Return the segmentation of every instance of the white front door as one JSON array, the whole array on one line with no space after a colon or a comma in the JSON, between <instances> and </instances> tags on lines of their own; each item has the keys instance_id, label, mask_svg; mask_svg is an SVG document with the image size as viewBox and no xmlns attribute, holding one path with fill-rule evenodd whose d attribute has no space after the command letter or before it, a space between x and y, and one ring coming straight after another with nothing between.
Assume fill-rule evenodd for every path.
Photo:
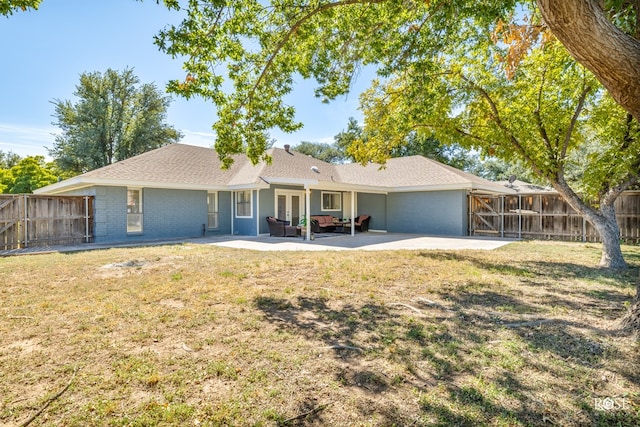
<instances>
[{"instance_id":1,"label":"white front door","mask_svg":"<svg viewBox=\"0 0 640 427\"><path fill-rule=\"evenodd\" d=\"M277 218L289 221L291 225L297 225L304 214L304 192L300 191L282 190L275 190L275 213Z\"/></svg>"}]
</instances>

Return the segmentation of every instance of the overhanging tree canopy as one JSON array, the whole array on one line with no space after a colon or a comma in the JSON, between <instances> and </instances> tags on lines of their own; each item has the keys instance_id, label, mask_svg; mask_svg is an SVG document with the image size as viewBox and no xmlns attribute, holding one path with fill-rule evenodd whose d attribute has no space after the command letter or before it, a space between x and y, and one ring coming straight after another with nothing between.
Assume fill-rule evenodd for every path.
<instances>
[{"instance_id":1,"label":"overhanging tree canopy","mask_svg":"<svg viewBox=\"0 0 640 427\"><path fill-rule=\"evenodd\" d=\"M241 1L190 2L183 22L160 33L155 42L170 55L185 57L186 77L169 83L169 90L187 97L202 96L218 105L218 121L213 125L217 133L216 150L229 164L231 154L245 152L254 162L263 157L270 129L278 128L286 132L298 129L302 125L296 121L294 108L283 101L283 97L291 91L296 75L318 81L317 96L332 99L348 91L352 80L363 66L375 64L383 77L417 62L427 73L440 65L429 57L436 58L442 47L462 41L459 29L471 20L478 28L493 25L498 18L506 19L521 2L509 0L482 2L463 0L402 1L396 0L361 0L315 1L283 0L271 2ZM640 116L640 48L634 23L638 18L636 2L613 0L566 0L562 2L537 0L537 4L551 29L575 57L591 70L611 93L614 99L636 118ZM179 1L164 0L169 7L179 8Z\"/></svg>"}]
</instances>

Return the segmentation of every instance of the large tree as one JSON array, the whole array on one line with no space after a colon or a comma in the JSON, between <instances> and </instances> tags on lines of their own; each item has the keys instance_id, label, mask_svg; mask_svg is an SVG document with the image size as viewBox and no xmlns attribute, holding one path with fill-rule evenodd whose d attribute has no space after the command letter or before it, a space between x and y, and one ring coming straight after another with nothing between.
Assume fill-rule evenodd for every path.
<instances>
[{"instance_id":1,"label":"large tree","mask_svg":"<svg viewBox=\"0 0 640 427\"><path fill-rule=\"evenodd\" d=\"M303 141L294 147L295 150L301 153L326 162L336 164L343 163L346 159L346 152L342 150L334 144L315 142Z\"/></svg>"},{"instance_id":2,"label":"large tree","mask_svg":"<svg viewBox=\"0 0 640 427\"><path fill-rule=\"evenodd\" d=\"M177 141L182 137L181 133L165 123L167 109L170 103L170 98L166 96L153 84L141 84L130 68L120 72L109 69L104 74L97 72L82 74L74 95L78 98L74 104L69 100L54 100L55 116L62 133L56 136L54 147L49 152L61 169L78 173L86 172Z\"/></svg>"},{"instance_id":3,"label":"large tree","mask_svg":"<svg viewBox=\"0 0 640 427\"><path fill-rule=\"evenodd\" d=\"M270 128L293 131L302 125L295 120L294 108L282 100L292 90L295 75L315 79L319 84L316 95L330 100L347 92L362 66L376 64L382 76L403 69L419 58L426 72L439 64L423 60L431 55L436 58L442 47L459 41L459 29L471 20L478 26L486 26L508 16L519 5L531 2L508 0L485 2L462 0L402 1L398 0L336 0L259 2L255 0L189 2L184 21L161 32L155 40L159 47L171 55L185 57L186 76L169 84L170 90L188 97L200 95L218 105L216 150L230 164L229 154L244 152L255 162L263 157ZM638 20L638 2L618 0L579 0L549 1L537 0L537 4L551 30L577 59L593 72L620 105L637 119L640 115L640 44L634 23ZM180 8L178 0L163 0L169 7Z\"/></svg>"},{"instance_id":4,"label":"large tree","mask_svg":"<svg viewBox=\"0 0 640 427\"><path fill-rule=\"evenodd\" d=\"M10 151L6 152L6 153L0 150L0 169L9 169L16 165L21 159L19 155Z\"/></svg>"},{"instance_id":5,"label":"large tree","mask_svg":"<svg viewBox=\"0 0 640 427\"><path fill-rule=\"evenodd\" d=\"M388 152L388 157L402 157L416 155L420 155L463 170L481 172L482 165L477 156L457 143L444 144L431 134L419 133L411 129L405 129L405 133L401 135L402 143L395 146ZM351 148L356 142L366 142L368 138L363 128L352 116L348 122L347 128L334 137L334 146L341 152L343 160L354 161L362 160L355 157Z\"/></svg>"},{"instance_id":6,"label":"large tree","mask_svg":"<svg viewBox=\"0 0 640 427\"><path fill-rule=\"evenodd\" d=\"M383 162L388 152L405 145L404 134L413 130L429 134L434 131L438 139L483 150L486 154L506 160L519 160L554 187L573 208L587 219L598 230L603 242L601 265L605 267L625 268L613 204L620 193L637 182L640 166L640 137L638 123L606 95L593 75L573 60L557 41L546 39L522 53L522 34L533 26L506 26L499 22L493 34L469 25L463 32L465 41L442 52L438 69L426 74L418 63L376 85L362 96L367 141L354 143L350 149L358 160L373 158ZM581 155L582 182L572 182L567 175L573 169L577 154ZM599 143L594 149L590 143L593 139Z\"/></svg>"},{"instance_id":7,"label":"large tree","mask_svg":"<svg viewBox=\"0 0 640 427\"><path fill-rule=\"evenodd\" d=\"M0 193L14 194L31 193L36 189L40 188L58 181L55 164L46 163L44 156L29 156L19 160L15 165L8 169L0 168Z\"/></svg>"}]
</instances>

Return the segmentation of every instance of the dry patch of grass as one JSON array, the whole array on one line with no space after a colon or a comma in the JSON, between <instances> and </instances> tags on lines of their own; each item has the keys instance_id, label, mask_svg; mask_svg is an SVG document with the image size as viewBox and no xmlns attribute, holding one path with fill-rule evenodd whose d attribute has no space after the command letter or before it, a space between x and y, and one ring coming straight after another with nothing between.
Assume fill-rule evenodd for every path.
<instances>
[{"instance_id":1,"label":"dry patch of grass","mask_svg":"<svg viewBox=\"0 0 640 427\"><path fill-rule=\"evenodd\" d=\"M596 269L600 249L595 245L552 243L516 243L496 251L313 252L267 253L194 245L180 245L31 256L0 259L0 425L17 426L48 404L31 425L200 426L350 425L354 426L427 425L511 426L526 425L640 425L638 342L616 333L617 324L634 292L640 261L640 248L623 248L633 268L624 273ZM70 388L52 400L72 380Z\"/></svg>"}]
</instances>

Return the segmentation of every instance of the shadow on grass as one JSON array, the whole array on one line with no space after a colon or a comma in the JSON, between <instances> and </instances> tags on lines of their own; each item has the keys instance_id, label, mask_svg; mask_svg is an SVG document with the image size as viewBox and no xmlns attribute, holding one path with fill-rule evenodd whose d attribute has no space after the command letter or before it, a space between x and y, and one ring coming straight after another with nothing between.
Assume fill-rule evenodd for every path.
<instances>
[{"instance_id":1,"label":"shadow on grass","mask_svg":"<svg viewBox=\"0 0 640 427\"><path fill-rule=\"evenodd\" d=\"M496 423L507 425L546 425L557 422L551 415L556 409L542 403L535 397L549 392L545 389L524 385L518 375L517 363L523 363L536 370L562 380L563 384L556 388L562 399L575 406L587 423L597 425L611 419L638 420L640 416L631 410L613 414L603 414L587 402L577 402L575 388L587 387L571 378L577 369L591 369L602 365L607 353L603 345L576 331L590 325L556 324L542 328L529 327L513 329L522 344L511 353L507 346L496 352L489 346L490 338L505 327L500 320L491 316L469 316L463 308L471 305L491 311L497 306L509 307L513 313L536 312L536 308L514 297L491 293L459 295L452 299L458 309L451 310L445 322L434 317L418 318L409 313L404 315L388 305L376 304L347 304L338 309L332 308L326 298L301 296L291 300L262 296L255 299L253 305L263 313L264 318L286 331L304 337L311 342L319 341L341 362L334 375L334 380L342 387L360 391L359 410L362 417L375 416L381 425L478 425ZM389 396L407 386L418 396L419 416L406 414L402 407L391 403L382 404L374 396ZM395 377L386 376L381 366L387 363L404 366L404 371ZM469 384L457 385L464 378L479 378L487 383L481 388ZM296 425L321 425L317 418L295 420ZM492 379L483 379L492 364L505 365L496 370ZM506 357L521 358L512 367ZM572 333L567 332L567 326L572 326ZM547 355L539 361L537 355Z\"/></svg>"},{"instance_id":2,"label":"shadow on grass","mask_svg":"<svg viewBox=\"0 0 640 427\"><path fill-rule=\"evenodd\" d=\"M612 320L622 318L627 309L626 304L630 303L636 287L640 283L638 262L630 263L630 268L622 271L588 266L564 262L549 261L539 262L527 262L519 265L499 263L458 253L420 252L420 256L440 260L467 262L485 271L494 272L515 278L524 287L546 289L541 294L536 305L529 304L525 305L516 299L509 301L509 297L494 293L471 294L466 292L466 300L459 303L473 303L480 300L484 306L509 308L522 313L533 313L546 310L551 307L587 312L598 317ZM585 282L585 287L566 289L556 278L581 280ZM599 330L601 334L622 333L622 331L611 331ZM640 253L635 253L633 259L640 259ZM604 284L609 289L601 289Z\"/></svg>"},{"instance_id":3,"label":"shadow on grass","mask_svg":"<svg viewBox=\"0 0 640 427\"><path fill-rule=\"evenodd\" d=\"M630 286L635 286L638 276L638 268L640 268L640 253L626 256L630 268L622 271L572 263L548 260L535 262L531 261L517 265L500 263L467 255L462 252L448 252L424 251L419 253L419 256L437 260L466 262L479 268L488 271L523 278L548 277L576 278L604 282L614 287L623 288Z\"/></svg>"}]
</instances>

